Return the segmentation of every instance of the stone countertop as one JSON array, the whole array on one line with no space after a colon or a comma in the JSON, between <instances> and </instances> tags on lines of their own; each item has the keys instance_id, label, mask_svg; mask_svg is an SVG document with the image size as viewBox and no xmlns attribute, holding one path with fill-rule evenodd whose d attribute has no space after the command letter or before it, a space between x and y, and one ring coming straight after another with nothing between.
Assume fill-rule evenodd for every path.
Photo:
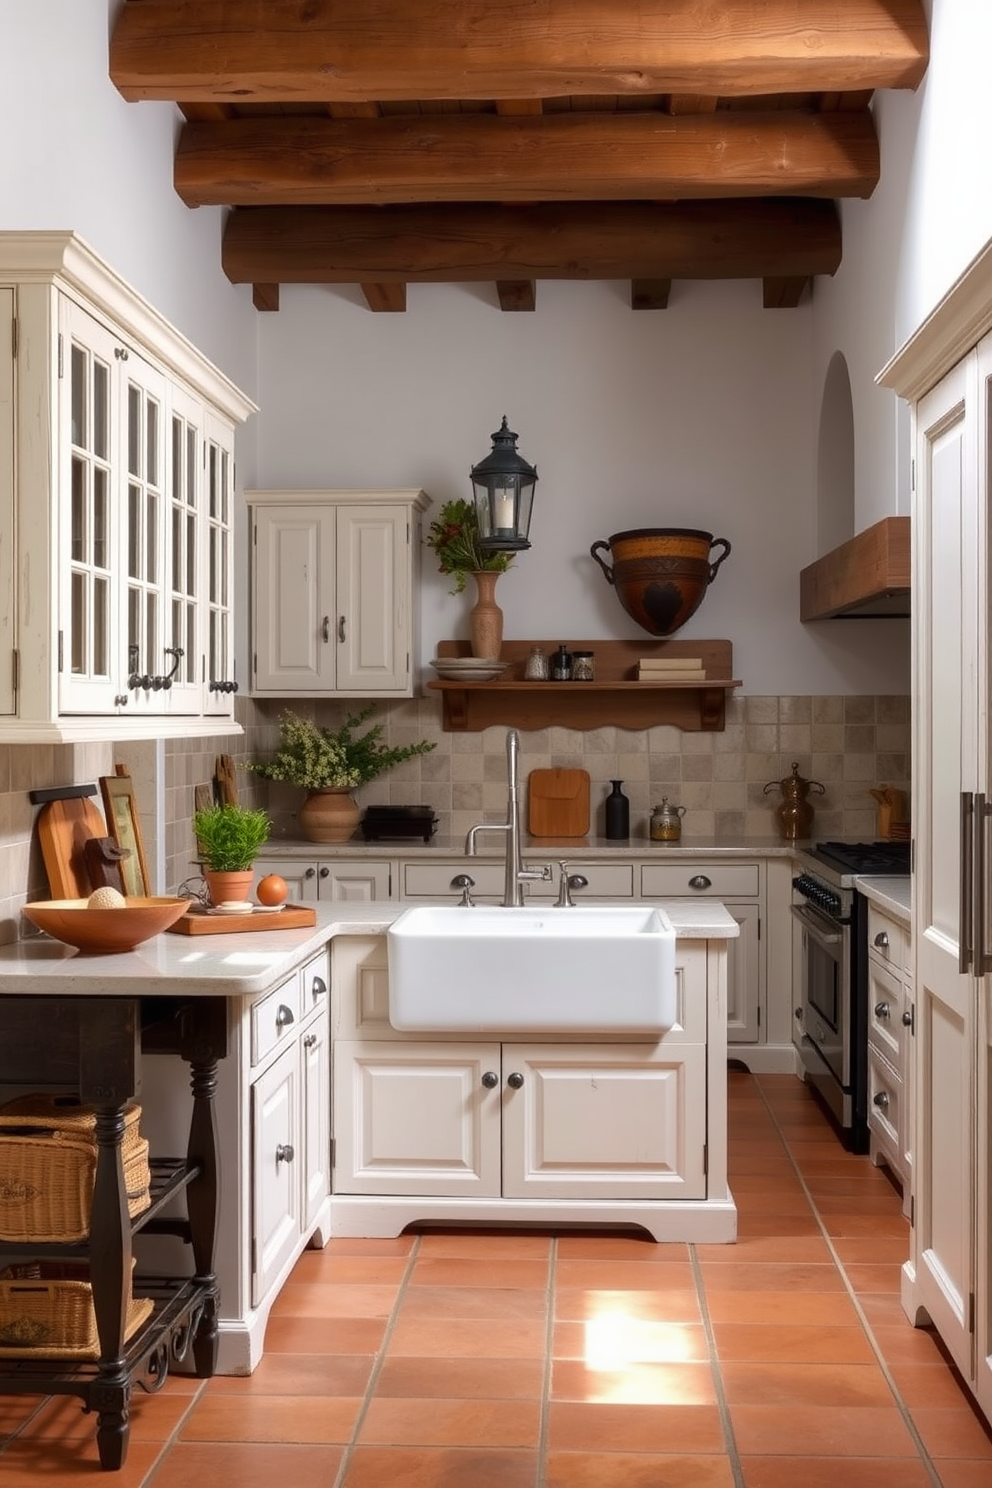
<instances>
[{"instance_id":1,"label":"stone countertop","mask_svg":"<svg viewBox=\"0 0 992 1488\"><path fill-rule=\"evenodd\" d=\"M316 925L310 928L193 936L164 932L131 952L112 955L85 955L42 935L0 947L0 994L65 996L74 993L87 996L257 996L271 990L337 935L381 935L411 905L375 900L369 903L315 905ZM728 939L738 936L738 925L719 901L658 901L670 917L679 939ZM549 908L548 913L569 913Z\"/></svg>"},{"instance_id":2,"label":"stone countertop","mask_svg":"<svg viewBox=\"0 0 992 1488\"><path fill-rule=\"evenodd\" d=\"M855 886L866 898L907 928L911 927L912 877L882 877L860 876L855 879Z\"/></svg>"},{"instance_id":3,"label":"stone countertop","mask_svg":"<svg viewBox=\"0 0 992 1488\"><path fill-rule=\"evenodd\" d=\"M522 852L530 858L564 858L570 861L642 858L670 859L723 856L729 859L754 856L790 858L812 845L804 842L795 843L768 836L756 838L685 837L677 844L655 842L643 835L621 842L589 835L582 838L522 838ZM391 839L366 843L360 835L345 843L320 843L299 839L274 839L265 844L258 855L263 858L320 859L389 858L465 858L465 837L436 837L426 844L422 839ZM503 861L502 843L496 834L481 836L478 860ZM485 825L501 825L495 821Z\"/></svg>"}]
</instances>

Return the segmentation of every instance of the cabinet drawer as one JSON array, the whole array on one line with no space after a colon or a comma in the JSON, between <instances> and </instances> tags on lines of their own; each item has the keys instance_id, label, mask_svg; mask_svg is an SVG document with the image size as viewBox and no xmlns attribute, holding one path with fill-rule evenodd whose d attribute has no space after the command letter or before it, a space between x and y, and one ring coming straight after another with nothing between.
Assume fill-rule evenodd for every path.
<instances>
[{"instance_id":1,"label":"cabinet drawer","mask_svg":"<svg viewBox=\"0 0 992 1488\"><path fill-rule=\"evenodd\" d=\"M588 864L581 861L569 862L566 852L562 858L568 863L570 873L583 875L588 881L588 886L575 893L576 900L598 898L632 898L634 887L634 870L632 864ZM556 897L559 891L559 879L558 860L552 858L554 872L553 879L548 881L530 881L525 884L525 897L547 899ZM527 868L537 867L542 860L531 858L527 861Z\"/></svg>"},{"instance_id":2,"label":"cabinet drawer","mask_svg":"<svg viewBox=\"0 0 992 1488\"><path fill-rule=\"evenodd\" d=\"M868 1030L869 1044L877 1049L901 1077L905 1070L908 1027L904 1020L907 1007L903 985L893 971L871 960L868 970Z\"/></svg>"},{"instance_id":3,"label":"cabinet drawer","mask_svg":"<svg viewBox=\"0 0 992 1488\"><path fill-rule=\"evenodd\" d=\"M700 863L680 862L665 864L644 864L641 868L641 893L643 897L660 897L664 898L689 897L742 898L758 896L760 886L760 866L757 862L737 863Z\"/></svg>"},{"instance_id":4,"label":"cabinet drawer","mask_svg":"<svg viewBox=\"0 0 992 1488\"><path fill-rule=\"evenodd\" d=\"M910 953L910 938L909 929L869 904L868 911L868 943L870 956L880 964L889 966L900 973L908 969Z\"/></svg>"},{"instance_id":5,"label":"cabinet drawer","mask_svg":"<svg viewBox=\"0 0 992 1488\"><path fill-rule=\"evenodd\" d=\"M294 1038L304 1015L302 970L298 970L285 982L254 1004L251 1009L251 1058L253 1067L259 1065L277 1045Z\"/></svg>"},{"instance_id":6,"label":"cabinet drawer","mask_svg":"<svg viewBox=\"0 0 992 1488\"><path fill-rule=\"evenodd\" d=\"M299 973L301 981L301 1009L303 1017L307 1017L310 1013L327 1005L330 980L330 961L329 950L325 948L308 962L304 966Z\"/></svg>"},{"instance_id":7,"label":"cabinet drawer","mask_svg":"<svg viewBox=\"0 0 992 1488\"><path fill-rule=\"evenodd\" d=\"M474 880L473 898L484 896L502 899L505 875L503 864L479 863L468 858L444 863L403 863L401 870L402 897L406 898L427 897L436 900L457 899L462 891L451 886L455 875L466 874Z\"/></svg>"},{"instance_id":8,"label":"cabinet drawer","mask_svg":"<svg viewBox=\"0 0 992 1488\"><path fill-rule=\"evenodd\" d=\"M904 1082L874 1048L869 1050L868 1087L868 1123L876 1148L901 1179L907 1177L902 1159L903 1147L903 1126L905 1118L903 1110Z\"/></svg>"}]
</instances>

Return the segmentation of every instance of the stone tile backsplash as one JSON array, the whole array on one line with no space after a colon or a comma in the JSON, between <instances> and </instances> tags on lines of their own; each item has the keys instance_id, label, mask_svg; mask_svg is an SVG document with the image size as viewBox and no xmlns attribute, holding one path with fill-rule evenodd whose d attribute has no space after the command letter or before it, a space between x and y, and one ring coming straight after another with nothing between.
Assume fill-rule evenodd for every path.
<instances>
[{"instance_id":1,"label":"stone tile backsplash","mask_svg":"<svg viewBox=\"0 0 992 1488\"><path fill-rule=\"evenodd\" d=\"M713 733L684 733L668 725L635 732L608 726L585 732L561 727L521 733L521 778L535 768L582 767L592 777L593 836L603 833L603 805L611 779L621 779L631 803L632 840L646 837L650 808L664 797L686 807L683 837L777 836L775 809L782 795L764 786L788 775L795 760L802 775L822 783L825 794L814 796L816 836L870 839L875 836L875 804L869 788L884 783L908 790L910 767L910 698L888 696L773 696L728 698L726 730ZM20 907L31 898L48 896L47 879L33 826L38 810L27 798L29 788L95 782L122 760L134 778L148 860L164 865L154 892L172 891L196 870L191 824L195 787L212 781L218 754L231 754L237 767L240 799L271 811L275 836L297 837L301 791L262 780L243 767L248 760L265 758L277 747L279 714L287 705L333 728L362 703L263 703L240 697L236 706L245 734L116 747L111 743L80 746L0 746L0 942L15 939L20 932ZM437 701L432 698L377 705L370 723L382 721L386 745L410 744L426 738L436 742L436 750L403 763L354 793L360 804L431 804L439 818L438 835L460 839L478 819L501 820L505 806L505 728L460 734L442 732Z\"/></svg>"}]
</instances>

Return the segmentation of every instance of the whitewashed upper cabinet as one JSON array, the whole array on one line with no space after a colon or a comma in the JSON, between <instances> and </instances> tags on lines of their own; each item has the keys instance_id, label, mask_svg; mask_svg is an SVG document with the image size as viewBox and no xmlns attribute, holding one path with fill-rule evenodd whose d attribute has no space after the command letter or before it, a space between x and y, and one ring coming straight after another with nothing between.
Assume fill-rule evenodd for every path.
<instances>
[{"instance_id":1,"label":"whitewashed upper cabinet","mask_svg":"<svg viewBox=\"0 0 992 1488\"><path fill-rule=\"evenodd\" d=\"M251 513L252 574L251 599L252 693L259 696L412 696L416 650L422 513L430 501L422 490L366 491L256 491L245 493Z\"/></svg>"},{"instance_id":2,"label":"whitewashed upper cabinet","mask_svg":"<svg viewBox=\"0 0 992 1488\"><path fill-rule=\"evenodd\" d=\"M106 737L109 719L118 738L233 732L234 669L232 627L234 431L255 406L71 232L0 233L0 315L9 327L10 360L0 357L0 597L6 601L0 639L0 740L54 742Z\"/></svg>"}]
</instances>

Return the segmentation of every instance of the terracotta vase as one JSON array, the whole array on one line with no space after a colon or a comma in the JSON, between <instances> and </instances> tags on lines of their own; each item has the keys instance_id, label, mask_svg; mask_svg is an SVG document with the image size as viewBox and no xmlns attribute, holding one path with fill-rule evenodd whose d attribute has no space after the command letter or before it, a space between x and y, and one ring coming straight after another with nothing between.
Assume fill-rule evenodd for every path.
<instances>
[{"instance_id":1,"label":"terracotta vase","mask_svg":"<svg viewBox=\"0 0 992 1488\"><path fill-rule=\"evenodd\" d=\"M478 596L469 616L472 653L473 657L498 660L500 656L503 631L503 613L495 601L495 585L500 575L496 572L477 571L472 574L476 584Z\"/></svg>"},{"instance_id":2,"label":"terracotta vase","mask_svg":"<svg viewBox=\"0 0 992 1488\"><path fill-rule=\"evenodd\" d=\"M312 791L305 800L299 814L300 824L306 839L319 842L344 842L350 839L358 824L361 810L346 787Z\"/></svg>"},{"instance_id":3,"label":"terracotta vase","mask_svg":"<svg viewBox=\"0 0 992 1488\"><path fill-rule=\"evenodd\" d=\"M203 872L211 902L214 906L226 902L243 902L250 899L255 874L253 869L242 871L220 871L204 868Z\"/></svg>"}]
</instances>

